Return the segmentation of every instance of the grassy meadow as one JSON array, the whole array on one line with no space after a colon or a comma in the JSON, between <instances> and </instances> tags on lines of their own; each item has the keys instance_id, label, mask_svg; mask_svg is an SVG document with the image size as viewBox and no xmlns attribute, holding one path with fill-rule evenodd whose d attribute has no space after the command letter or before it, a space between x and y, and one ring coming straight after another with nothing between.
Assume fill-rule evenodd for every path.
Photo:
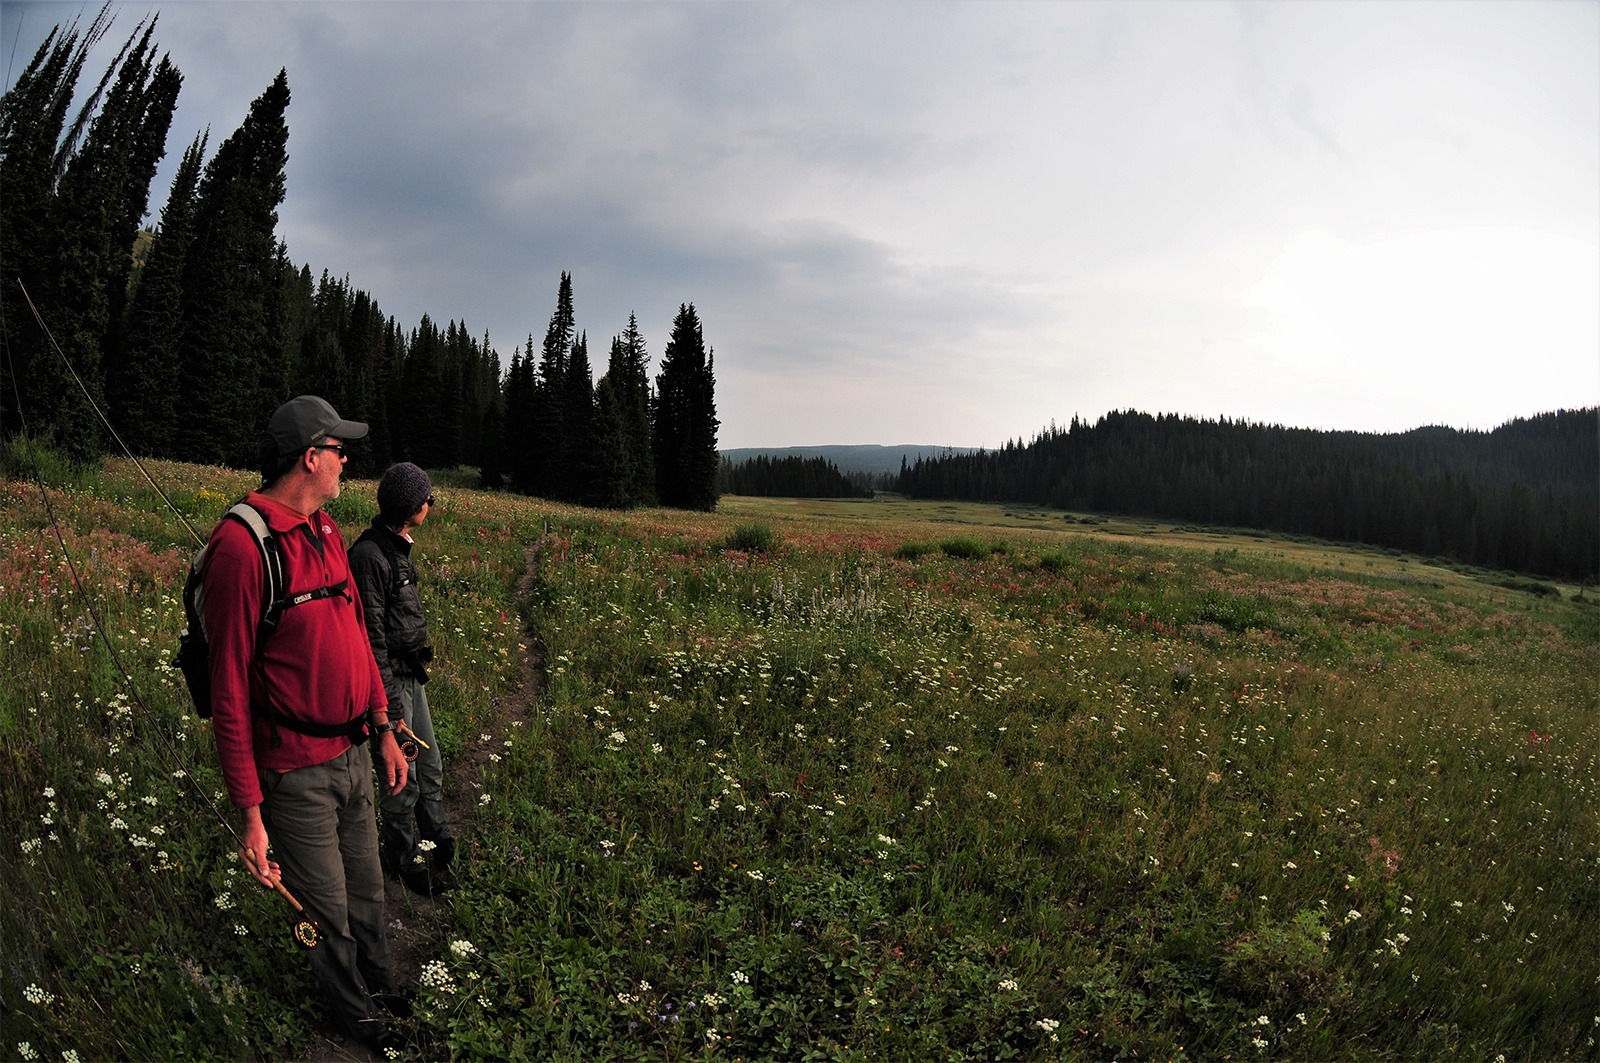
<instances>
[{"instance_id":1,"label":"grassy meadow","mask_svg":"<svg viewBox=\"0 0 1600 1063\"><path fill-rule=\"evenodd\" d=\"M718 514L601 513L442 486L417 550L439 659L430 691L446 759L481 759L445 929L421 942L419 1057L479 1059L1592 1059L1600 1057L1600 720L1600 608L1591 592L1462 572L1384 553L1079 515L946 503L724 499ZM88 623L34 484L0 481L0 835L0 1057L49 1060L296 1057L322 1021L278 898L252 885L190 781L226 807L208 736L168 662L183 624L179 592L193 542L129 462L111 460L99 472L58 476L48 495L131 688ZM153 462L150 470L202 531L252 482L245 473ZM330 508L351 539L375 512L373 484L356 481ZM522 681L521 643L541 667L542 697L524 713L509 711ZM537 576L517 590L531 551Z\"/></svg>"}]
</instances>

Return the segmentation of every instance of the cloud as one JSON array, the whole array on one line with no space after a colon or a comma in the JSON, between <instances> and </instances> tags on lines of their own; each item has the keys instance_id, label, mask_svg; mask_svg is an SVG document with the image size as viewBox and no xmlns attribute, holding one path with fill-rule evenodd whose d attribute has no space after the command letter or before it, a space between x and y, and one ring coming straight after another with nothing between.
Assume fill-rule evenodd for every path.
<instances>
[{"instance_id":1,"label":"cloud","mask_svg":"<svg viewBox=\"0 0 1600 1063\"><path fill-rule=\"evenodd\" d=\"M1600 318L1583 264L1600 258L1600 7L1557 3L1324 4L904 2L797 4L285 3L168 4L156 33L186 76L161 191L187 139L209 123L214 150L282 66L292 89L289 186L280 229L294 260L350 278L407 328L424 313L489 333L504 358L531 333L542 338L561 270L573 272L578 317L596 359L634 311L657 359L678 304L695 302L716 353L724 445L885 441L992 445L1058 421L1126 407L1346 427L1429 420L1477 423L1511 402L1577 405L1600 397L1571 366L1593 358L1592 332L1571 323ZM3 8L7 37L37 37L80 5L12 3ZM1337 375L1375 352L1413 385L1383 389ZM1493 352L1516 349L1529 387L1506 387ZM1498 341L1464 363L1459 350L1491 334ZM1405 269L1436 270L1438 285L1413 284ZM1337 328L1316 324L1338 291ZM1383 337L1409 336L1403 356Z\"/></svg>"}]
</instances>

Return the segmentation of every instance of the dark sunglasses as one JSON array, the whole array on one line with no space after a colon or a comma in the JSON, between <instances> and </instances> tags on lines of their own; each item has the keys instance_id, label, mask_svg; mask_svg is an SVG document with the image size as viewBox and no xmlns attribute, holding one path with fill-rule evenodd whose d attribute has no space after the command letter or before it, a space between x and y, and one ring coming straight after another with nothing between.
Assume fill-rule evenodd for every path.
<instances>
[{"instance_id":1,"label":"dark sunglasses","mask_svg":"<svg viewBox=\"0 0 1600 1063\"><path fill-rule=\"evenodd\" d=\"M431 507L435 505L435 500L434 496L430 493L425 500L425 504Z\"/></svg>"},{"instance_id":2,"label":"dark sunglasses","mask_svg":"<svg viewBox=\"0 0 1600 1063\"><path fill-rule=\"evenodd\" d=\"M320 450L330 450L336 452L341 459L345 459L347 456L344 444L312 444L309 449Z\"/></svg>"}]
</instances>

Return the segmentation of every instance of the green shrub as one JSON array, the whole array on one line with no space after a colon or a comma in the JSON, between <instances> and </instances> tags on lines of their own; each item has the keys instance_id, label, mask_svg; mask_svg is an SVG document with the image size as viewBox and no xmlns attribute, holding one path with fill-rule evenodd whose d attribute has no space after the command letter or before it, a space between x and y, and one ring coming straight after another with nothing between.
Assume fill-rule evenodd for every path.
<instances>
[{"instance_id":1,"label":"green shrub","mask_svg":"<svg viewBox=\"0 0 1600 1063\"><path fill-rule=\"evenodd\" d=\"M76 461L49 441L31 440L14 435L4 441L0 448L0 475L7 479L32 481L40 477L47 485L66 488L84 488L93 466Z\"/></svg>"},{"instance_id":2,"label":"green shrub","mask_svg":"<svg viewBox=\"0 0 1600 1063\"><path fill-rule=\"evenodd\" d=\"M725 548L750 552L763 553L769 551L774 543L774 534L771 528L764 524L755 523L738 525L725 541Z\"/></svg>"},{"instance_id":3,"label":"green shrub","mask_svg":"<svg viewBox=\"0 0 1600 1063\"><path fill-rule=\"evenodd\" d=\"M964 559L980 559L988 557L993 553L1005 553L1005 547L969 537L958 537L945 540L939 544L939 549L947 556Z\"/></svg>"}]
</instances>

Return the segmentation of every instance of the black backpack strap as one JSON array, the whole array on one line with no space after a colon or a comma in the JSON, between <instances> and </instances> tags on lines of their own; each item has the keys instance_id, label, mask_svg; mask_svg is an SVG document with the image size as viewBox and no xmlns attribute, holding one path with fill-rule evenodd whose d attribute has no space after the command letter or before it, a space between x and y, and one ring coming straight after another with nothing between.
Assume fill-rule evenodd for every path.
<instances>
[{"instance_id":1,"label":"black backpack strap","mask_svg":"<svg viewBox=\"0 0 1600 1063\"><path fill-rule=\"evenodd\" d=\"M368 730L365 712L343 724L319 724L301 720L284 714L269 706L265 711L273 730L273 746L282 744L276 733L277 726L302 734L314 737L327 738L346 736L353 742L359 742L367 736Z\"/></svg>"}]
</instances>

